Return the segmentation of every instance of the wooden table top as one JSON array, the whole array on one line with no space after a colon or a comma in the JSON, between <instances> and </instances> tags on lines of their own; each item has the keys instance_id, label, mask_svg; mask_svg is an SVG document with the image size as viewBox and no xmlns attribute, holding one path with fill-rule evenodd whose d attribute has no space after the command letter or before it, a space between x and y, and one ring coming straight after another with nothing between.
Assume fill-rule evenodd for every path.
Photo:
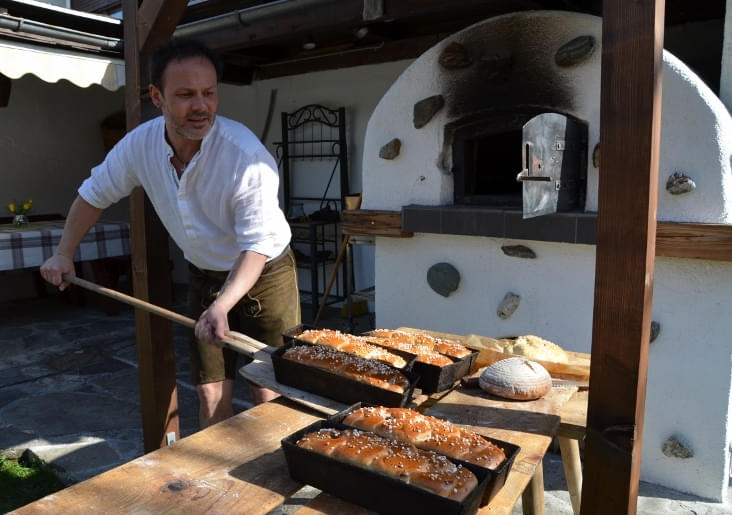
<instances>
[{"instance_id":1,"label":"wooden table top","mask_svg":"<svg viewBox=\"0 0 732 515\"><path fill-rule=\"evenodd\" d=\"M245 513L250 514L267 513L281 504L303 486L290 479L280 444L282 438L320 419L322 415L302 406L283 399L256 406L229 419L180 440L170 447L160 449L16 510L18 514L66 513L70 514L123 513L196 513L216 514ZM520 424L515 417L508 417L506 427L501 420L492 418L487 428L483 416L471 420L476 431L520 446L521 450L509 474L505 485L493 501L479 513L509 513L533 475L559 425L559 416L538 413L524 417ZM326 494L320 494L299 511L300 515L315 514L361 515L369 511ZM439 416L448 412L450 418L459 423L461 408L459 392L449 394L431 408L430 413Z\"/></svg>"},{"instance_id":2,"label":"wooden table top","mask_svg":"<svg viewBox=\"0 0 732 515\"><path fill-rule=\"evenodd\" d=\"M524 402L503 400L488 394L479 389L459 387L455 389L437 403L425 411L425 413L462 425L478 433L512 443L522 447L510 471L505 485L496 495L488 506L481 509L478 513L509 513L531 480L538 466L542 461L560 424L560 418L556 413L559 406L575 393L575 389L555 388L544 398L537 401Z\"/></svg>"},{"instance_id":3,"label":"wooden table top","mask_svg":"<svg viewBox=\"0 0 732 515\"><path fill-rule=\"evenodd\" d=\"M172 446L158 450L16 510L17 514L56 513L208 513L266 513L279 506L303 486L290 479L280 443L282 438L341 408L337 405L321 406L320 399L308 399L318 412L286 398L254 407L227 420L178 441ZM503 487L489 505L481 509L479 513L509 513L531 480L555 434L576 438L584 435L588 393L569 388L555 388L543 399L526 403L502 400L475 389L459 387L450 392L432 396L425 405L427 413L465 426L479 433L518 445L521 449ZM372 512L322 492L298 511L298 515L330 514L364 515Z\"/></svg>"},{"instance_id":4,"label":"wooden table top","mask_svg":"<svg viewBox=\"0 0 732 515\"><path fill-rule=\"evenodd\" d=\"M268 513L303 486L290 479L280 444L282 438L320 419L313 411L279 400L254 407L220 423L180 440L170 447L160 449L16 510L18 514L62 513L69 514L148 513L201 514Z\"/></svg>"}]
</instances>

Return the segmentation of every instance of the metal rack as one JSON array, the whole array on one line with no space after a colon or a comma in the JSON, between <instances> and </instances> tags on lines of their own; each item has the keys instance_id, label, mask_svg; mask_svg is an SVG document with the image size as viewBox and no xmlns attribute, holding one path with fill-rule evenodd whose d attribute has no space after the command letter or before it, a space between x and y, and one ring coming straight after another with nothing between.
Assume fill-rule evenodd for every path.
<instances>
[{"instance_id":1,"label":"metal rack","mask_svg":"<svg viewBox=\"0 0 732 515\"><path fill-rule=\"evenodd\" d=\"M307 270L309 274L309 291L301 286L301 293L310 295L313 318L318 310L328 269L334 263L342 238L339 229L340 212L349 189L349 179L345 119L345 108L330 109L322 105L310 104L289 113L281 112L282 141L275 143L282 175L282 184L284 196L284 208L293 229L292 245L295 250L299 268ZM336 285L335 292L326 299L327 304L345 299L346 270Z\"/></svg>"}]
</instances>

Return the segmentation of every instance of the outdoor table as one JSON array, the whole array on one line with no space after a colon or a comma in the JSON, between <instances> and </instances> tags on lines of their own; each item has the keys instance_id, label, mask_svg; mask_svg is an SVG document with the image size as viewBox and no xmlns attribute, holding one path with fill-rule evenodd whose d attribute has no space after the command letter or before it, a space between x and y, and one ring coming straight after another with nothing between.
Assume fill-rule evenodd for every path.
<instances>
[{"instance_id":1,"label":"outdoor table","mask_svg":"<svg viewBox=\"0 0 732 515\"><path fill-rule=\"evenodd\" d=\"M34 270L36 274L36 289L40 297L46 295L45 284L37 273L37 269L53 254L60 241L64 225L64 220L31 222L20 226L0 223L0 271L25 270ZM99 221L90 229L81 242L74 256L77 275L82 276L81 262L89 262L97 283L113 289L117 287L115 276L111 271L113 260L130 256L130 235L129 222ZM118 313L119 307L117 303L104 298L101 303L108 314ZM73 303L82 303L82 291L74 291L77 300Z\"/></svg>"},{"instance_id":2,"label":"outdoor table","mask_svg":"<svg viewBox=\"0 0 732 515\"><path fill-rule=\"evenodd\" d=\"M63 231L64 221L32 222L21 226L9 225L0 225L0 270L13 270L39 267L47 259L52 256L59 243ZM90 230L83 239L74 256L74 261L92 261L112 257L130 255L129 224L125 222L99 221Z\"/></svg>"},{"instance_id":3,"label":"outdoor table","mask_svg":"<svg viewBox=\"0 0 732 515\"><path fill-rule=\"evenodd\" d=\"M17 514L60 513L177 513L202 514L233 513L264 514L281 505L301 488L301 484L290 479L280 443L281 439L320 419L324 416L290 400L281 398L243 411L231 418L182 439L170 446L155 451L16 510ZM559 424L559 416L535 414L529 417L532 427L508 429L481 428L481 432L519 445L522 449L508 475L506 483L493 501L478 513L508 513L537 472L541 470L541 460ZM298 513L351 514L369 513L362 508L328 495L320 493ZM535 494L543 505L543 492L533 490L544 485L542 480L523 496Z\"/></svg>"}]
</instances>

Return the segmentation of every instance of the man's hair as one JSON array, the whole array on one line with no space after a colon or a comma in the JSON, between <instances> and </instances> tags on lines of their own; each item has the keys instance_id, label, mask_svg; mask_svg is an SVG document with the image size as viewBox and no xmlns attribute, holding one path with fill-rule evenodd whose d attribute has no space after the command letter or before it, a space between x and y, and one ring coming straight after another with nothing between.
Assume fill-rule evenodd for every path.
<instances>
[{"instance_id":1,"label":"man's hair","mask_svg":"<svg viewBox=\"0 0 732 515\"><path fill-rule=\"evenodd\" d=\"M218 81L220 80L222 71L222 64L220 58L209 48L200 41L191 39L171 39L170 41L156 50L152 56L150 61L151 83L162 91L163 87L162 81L164 72L167 67L172 61L195 57L203 58L211 62L215 69Z\"/></svg>"}]
</instances>

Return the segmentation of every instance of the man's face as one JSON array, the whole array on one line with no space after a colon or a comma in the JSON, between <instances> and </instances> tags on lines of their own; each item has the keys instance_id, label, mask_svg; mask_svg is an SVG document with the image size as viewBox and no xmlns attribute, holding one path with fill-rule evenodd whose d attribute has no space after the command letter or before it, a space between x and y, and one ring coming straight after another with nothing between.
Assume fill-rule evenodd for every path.
<instances>
[{"instance_id":1,"label":"man's face","mask_svg":"<svg viewBox=\"0 0 732 515\"><path fill-rule=\"evenodd\" d=\"M201 140L209 131L213 123L218 105L217 75L214 67L206 58L194 57L171 61L165 69L162 79L162 91L150 84L149 89L152 101L162 112L170 136L177 135L184 138L194 140Z\"/></svg>"}]
</instances>

